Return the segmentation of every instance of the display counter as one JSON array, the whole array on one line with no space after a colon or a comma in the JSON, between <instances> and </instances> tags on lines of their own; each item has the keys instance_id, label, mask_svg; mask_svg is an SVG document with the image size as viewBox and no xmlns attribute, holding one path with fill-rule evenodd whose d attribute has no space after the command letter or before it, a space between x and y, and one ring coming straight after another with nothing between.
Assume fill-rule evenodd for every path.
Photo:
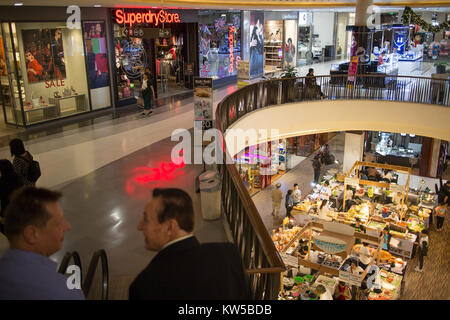
<instances>
[{"instance_id":1,"label":"display counter","mask_svg":"<svg viewBox=\"0 0 450 320\"><path fill-rule=\"evenodd\" d=\"M410 75L415 71L420 71L422 68L423 54L419 52L408 52L403 56L399 58L398 69L398 73L401 75Z\"/></svg>"},{"instance_id":2,"label":"display counter","mask_svg":"<svg viewBox=\"0 0 450 320\"><path fill-rule=\"evenodd\" d=\"M370 291L369 296L369 300L397 300L400 298L401 288L403 277L397 274L383 270L382 269L380 273L381 285L381 292L376 292L373 290Z\"/></svg>"}]
</instances>

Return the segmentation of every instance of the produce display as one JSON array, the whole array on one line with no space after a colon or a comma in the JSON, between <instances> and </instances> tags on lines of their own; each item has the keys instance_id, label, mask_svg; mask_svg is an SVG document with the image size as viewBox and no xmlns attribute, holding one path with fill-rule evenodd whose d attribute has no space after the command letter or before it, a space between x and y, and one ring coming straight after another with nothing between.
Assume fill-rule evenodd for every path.
<instances>
[{"instance_id":1,"label":"produce display","mask_svg":"<svg viewBox=\"0 0 450 320\"><path fill-rule=\"evenodd\" d=\"M408 222L408 229L413 232L418 233L420 233L425 228L422 222L420 221L423 219L419 218L416 218L412 216L412 217L409 218L407 222Z\"/></svg>"},{"instance_id":2,"label":"produce display","mask_svg":"<svg viewBox=\"0 0 450 320\"><path fill-rule=\"evenodd\" d=\"M295 227L288 229L287 227L286 229L280 228L273 230L271 237L274 243L277 250L279 251L283 251L283 250L295 236L301 229L301 228L297 226L293 226ZM298 240L297 243L292 245L293 249L295 249L298 244Z\"/></svg>"}]
</instances>

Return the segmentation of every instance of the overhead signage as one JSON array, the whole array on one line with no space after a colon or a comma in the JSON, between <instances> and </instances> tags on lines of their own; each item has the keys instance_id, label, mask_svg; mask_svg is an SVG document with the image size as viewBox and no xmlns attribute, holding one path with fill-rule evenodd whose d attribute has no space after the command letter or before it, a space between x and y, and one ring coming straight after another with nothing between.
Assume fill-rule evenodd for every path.
<instances>
[{"instance_id":1,"label":"overhead signage","mask_svg":"<svg viewBox=\"0 0 450 320\"><path fill-rule=\"evenodd\" d=\"M159 24L170 23L181 23L180 14L178 13L170 13L164 10L161 10L153 12L150 10L139 12L135 12L133 11L129 12L125 12L121 9L116 9L113 14L115 22L118 24L129 25L127 26L131 27L136 24L154 24L156 28Z\"/></svg>"}]
</instances>

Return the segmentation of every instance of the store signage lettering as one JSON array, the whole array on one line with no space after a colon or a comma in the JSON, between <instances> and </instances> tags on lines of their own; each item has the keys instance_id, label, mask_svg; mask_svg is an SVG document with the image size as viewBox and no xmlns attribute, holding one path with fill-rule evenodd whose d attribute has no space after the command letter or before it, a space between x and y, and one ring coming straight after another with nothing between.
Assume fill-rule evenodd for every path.
<instances>
[{"instance_id":1,"label":"store signage lettering","mask_svg":"<svg viewBox=\"0 0 450 320\"><path fill-rule=\"evenodd\" d=\"M229 43L229 66L228 71L230 74L233 73L234 69L234 34L235 30L234 26L230 26L229 29L229 37L228 35Z\"/></svg>"},{"instance_id":2,"label":"store signage lettering","mask_svg":"<svg viewBox=\"0 0 450 320\"><path fill-rule=\"evenodd\" d=\"M58 87L65 87L64 80L54 80L56 81L50 80L46 80L45 83L45 88Z\"/></svg>"},{"instance_id":3,"label":"store signage lettering","mask_svg":"<svg viewBox=\"0 0 450 320\"><path fill-rule=\"evenodd\" d=\"M164 10L160 10L159 12L155 13L150 10L147 12L130 12L126 13L121 9L117 9L115 12L115 22L118 24L123 24L128 25L131 27L135 24L142 24L146 23L149 24L153 24L157 27L159 24L170 23L181 23L180 17L178 13L169 13Z\"/></svg>"}]
</instances>

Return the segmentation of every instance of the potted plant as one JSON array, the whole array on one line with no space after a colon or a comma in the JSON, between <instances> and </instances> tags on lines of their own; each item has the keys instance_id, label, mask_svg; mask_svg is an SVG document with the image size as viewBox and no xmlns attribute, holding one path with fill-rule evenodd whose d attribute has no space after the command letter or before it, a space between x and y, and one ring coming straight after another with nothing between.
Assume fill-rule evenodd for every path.
<instances>
[{"instance_id":1,"label":"potted plant","mask_svg":"<svg viewBox=\"0 0 450 320\"><path fill-rule=\"evenodd\" d=\"M446 66L449 64L446 62L437 62L433 65L436 67L436 73L441 74L446 73Z\"/></svg>"}]
</instances>

